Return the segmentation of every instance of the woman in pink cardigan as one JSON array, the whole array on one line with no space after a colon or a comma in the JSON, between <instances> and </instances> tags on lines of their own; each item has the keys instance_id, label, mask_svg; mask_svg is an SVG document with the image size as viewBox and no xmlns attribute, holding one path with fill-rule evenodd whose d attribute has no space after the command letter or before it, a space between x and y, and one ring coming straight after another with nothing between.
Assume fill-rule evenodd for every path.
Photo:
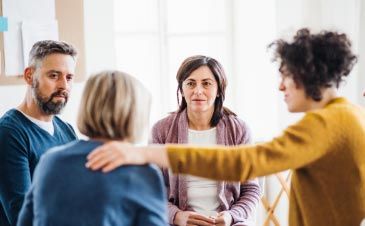
<instances>
[{"instance_id":1,"label":"woman in pink cardigan","mask_svg":"<svg viewBox=\"0 0 365 226\"><path fill-rule=\"evenodd\" d=\"M178 84L177 96L180 109L154 124L152 131L152 142L160 144L171 143L187 143L201 145L236 145L250 143L250 133L244 122L228 109L223 106L226 84L226 76L220 63L212 58L204 56L193 56L186 59L181 65L176 77ZM228 183L223 181L219 182L191 176L178 174L172 174L163 169L164 178L168 193L169 224L182 226L189 225L211 225L213 217L217 225L251 225L257 205L259 201L260 191L257 181L253 180L243 183Z\"/></svg>"}]
</instances>

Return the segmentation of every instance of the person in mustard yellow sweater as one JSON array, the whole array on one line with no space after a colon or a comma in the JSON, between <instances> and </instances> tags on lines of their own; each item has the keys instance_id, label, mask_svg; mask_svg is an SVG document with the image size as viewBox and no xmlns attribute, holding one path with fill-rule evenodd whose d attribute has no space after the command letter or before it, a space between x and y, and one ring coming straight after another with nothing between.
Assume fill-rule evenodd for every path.
<instances>
[{"instance_id":1,"label":"person in mustard yellow sweater","mask_svg":"<svg viewBox=\"0 0 365 226\"><path fill-rule=\"evenodd\" d=\"M286 103L290 112L305 112L304 117L296 123L285 129L281 135L268 142L256 145L200 147L181 145L175 145L140 147L135 147L125 143L111 142L101 147L90 154L86 166L94 170L102 169L105 173L123 164L143 164L149 162L155 163L163 167L170 167L174 173L183 173L220 180L245 181L249 179L270 174L289 169L293 171L291 185L289 215L289 226L359 226L365 215L365 110L344 98L337 95L337 89L343 78L349 74L357 59L351 50L351 44L346 35L337 32L323 31L314 35L307 29L300 29L291 42L279 40L272 43L270 48L275 48L275 59L280 61L281 82L278 89L284 93Z\"/></svg>"}]
</instances>

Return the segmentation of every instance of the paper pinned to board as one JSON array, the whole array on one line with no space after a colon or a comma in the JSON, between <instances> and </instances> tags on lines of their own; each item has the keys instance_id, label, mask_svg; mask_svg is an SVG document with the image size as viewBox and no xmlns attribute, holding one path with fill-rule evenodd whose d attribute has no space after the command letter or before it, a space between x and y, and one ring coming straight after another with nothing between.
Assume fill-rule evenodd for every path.
<instances>
[{"instance_id":1,"label":"paper pinned to board","mask_svg":"<svg viewBox=\"0 0 365 226\"><path fill-rule=\"evenodd\" d=\"M22 74L27 62L24 62L22 40L22 23L25 21L38 21L43 23L48 21L54 21L56 17L55 8L55 0L31 0L33 1L25 0L2 0L2 13L4 17L7 17L8 21L8 28L7 32L4 32L4 53L3 57L5 64L4 72L6 76L16 76Z\"/></svg>"},{"instance_id":2,"label":"paper pinned to board","mask_svg":"<svg viewBox=\"0 0 365 226\"><path fill-rule=\"evenodd\" d=\"M58 24L56 20L52 20L54 21L44 22L39 22L33 21L35 22L27 21L22 23L21 26L22 39L23 51L23 58L24 64L28 64L29 53L32 47L37 41L46 40L58 40Z\"/></svg>"},{"instance_id":3,"label":"paper pinned to board","mask_svg":"<svg viewBox=\"0 0 365 226\"><path fill-rule=\"evenodd\" d=\"M4 51L5 71L5 75L8 76L14 76L22 74L22 70L24 69L24 65L22 55L21 56L22 51L21 47L20 24L18 24L10 20L9 21L9 31L4 33Z\"/></svg>"}]
</instances>

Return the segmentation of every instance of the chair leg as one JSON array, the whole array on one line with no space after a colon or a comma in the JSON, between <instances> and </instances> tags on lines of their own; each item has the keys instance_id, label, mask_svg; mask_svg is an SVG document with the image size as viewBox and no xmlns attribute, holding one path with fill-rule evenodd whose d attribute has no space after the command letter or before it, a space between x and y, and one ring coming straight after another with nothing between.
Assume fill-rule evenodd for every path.
<instances>
[{"instance_id":1,"label":"chair leg","mask_svg":"<svg viewBox=\"0 0 365 226\"><path fill-rule=\"evenodd\" d=\"M291 173L290 171L285 179L280 173L274 175L277 177L277 178L281 186L281 188L273 203L271 205L269 202L267 198L263 196L261 199L261 201L264 207L267 212L267 216L264 222L263 226L269 226L270 222L270 221L274 223L275 226L280 226L280 222L275 214L275 210L284 192L286 193L287 197L289 197L290 192L288 184L290 179Z\"/></svg>"}]
</instances>

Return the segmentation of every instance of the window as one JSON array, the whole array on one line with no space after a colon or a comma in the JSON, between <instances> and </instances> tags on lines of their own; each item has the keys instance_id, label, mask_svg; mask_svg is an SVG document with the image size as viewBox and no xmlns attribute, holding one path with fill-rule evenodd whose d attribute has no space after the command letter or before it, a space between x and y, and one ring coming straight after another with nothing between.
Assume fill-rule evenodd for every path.
<instances>
[{"instance_id":1,"label":"window","mask_svg":"<svg viewBox=\"0 0 365 226\"><path fill-rule=\"evenodd\" d=\"M184 59L192 55L201 54L213 57L222 63L229 77L231 69L232 42L232 33L230 28L232 15L231 1L217 0L114 0L114 6L115 48L117 68L137 77L151 91L153 98L151 117L151 123L153 123L168 113L177 109L177 102L176 95L177 83L175 78L177 70Z\"/></svg>"}]
</instances>

